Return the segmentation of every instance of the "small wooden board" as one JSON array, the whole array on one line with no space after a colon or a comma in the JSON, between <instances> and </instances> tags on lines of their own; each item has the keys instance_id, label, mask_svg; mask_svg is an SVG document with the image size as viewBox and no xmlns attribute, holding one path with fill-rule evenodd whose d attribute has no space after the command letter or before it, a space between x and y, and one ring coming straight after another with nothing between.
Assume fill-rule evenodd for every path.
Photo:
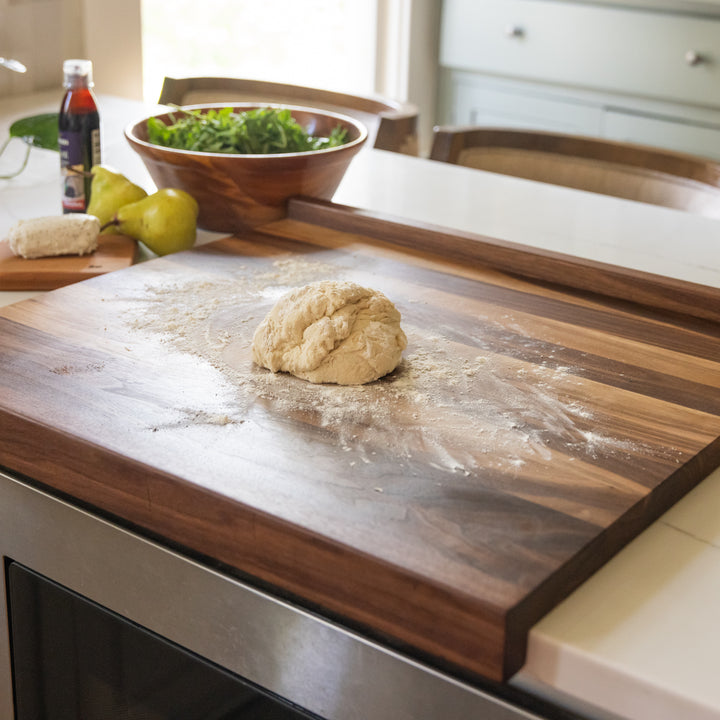
<instances>
[{"instance_id":1,"label":"small wooden board","mask_svg":"<svg viewBox=\"0 0 720 720\"><path fill-rule=\"evenodd\" d=\"M134 263L137 250L137 241L124 235L110 234L100 236L97 250L91 254L81 256L75 255L27 259L13 255L7 243L0 243L0 290L51 290L109 272L128 267Z\"/></svg>"}]
</instances>

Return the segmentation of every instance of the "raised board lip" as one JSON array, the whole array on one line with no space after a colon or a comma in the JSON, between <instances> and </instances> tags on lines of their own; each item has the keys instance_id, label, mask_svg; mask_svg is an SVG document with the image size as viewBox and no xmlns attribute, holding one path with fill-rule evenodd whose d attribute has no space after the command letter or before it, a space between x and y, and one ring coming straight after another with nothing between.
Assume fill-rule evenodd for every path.
<instances>
[{"instance_id":1,"label":"raised board lip","mask_svg":"<svg viewBox=\"0 0 720 720\"><path fill-rule=\"evenodd\" d=\"M653 308L720 323L720 288L633 269L470 232L312 198L298 197L289 200L287 218L324 226L340 231L370 234L380 240L403 247L428 252L462 262L475 261L489 268L539 281L561 285L570 289L584 291ZM413 232L411 243L404 241L403 235L410 228Z\"/></svg>"}]
</instances>

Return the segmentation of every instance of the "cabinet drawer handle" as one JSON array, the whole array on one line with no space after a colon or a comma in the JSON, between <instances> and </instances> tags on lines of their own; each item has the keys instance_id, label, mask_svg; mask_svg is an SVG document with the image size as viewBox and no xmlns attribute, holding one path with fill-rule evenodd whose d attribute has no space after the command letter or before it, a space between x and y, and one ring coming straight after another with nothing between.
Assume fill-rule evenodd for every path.
<instances>
[{"instance_id":1,"label":"cabinet drawer handle","mask_svg":"<svg viewBox=\"0 0 720 720\"><path fill-rule=\"evenodd\" d=\"M707 61L704 55L694 50L688 50L685 54L685 59L686 63L690 66L697 66Z\"/></svg>"},{"instance_id":2,"label":"cabinet drawer handle","mask_svg":"<svg viewBox=\"0 0 720 720\"><path fill-rule=\"evenodd\" d=\"M512 24L505 27L505 35L509 38L521 38L525 35L525 31L523 27L517 24Z\"/></svg>"}]
</instances>

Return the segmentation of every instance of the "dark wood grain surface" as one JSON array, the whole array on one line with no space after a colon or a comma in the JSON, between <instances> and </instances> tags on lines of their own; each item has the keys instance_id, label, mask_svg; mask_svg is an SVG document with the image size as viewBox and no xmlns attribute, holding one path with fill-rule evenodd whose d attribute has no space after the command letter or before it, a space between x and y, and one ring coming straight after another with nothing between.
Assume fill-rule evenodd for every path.
<instances>
[{"instance_id":1,"label":"dark wood grain surface","mask_svg":"<svg viewBox=\"0 0 720 720\"><path fill-rule=\"evenodd\" d=\"M522 665L529 627L720 462L720 325L711 319L631 302L619 290L633 275L558 257L542 257L542 280L522 276L523 248L509 248L521 262L515 274L482 263L481 256L494 248L489 239L394 224L323 204L300 202L292 204L289 218L243 235L79 283L3 309L0 313L0 464L220 563L388 643L437 664L495 680L505 680ZM283 291L325 277L349 279L384 292L400 309L409 343L401 366L390 376L364 387L318 386L253 367L248 346L255 328ZM678 291L718 300L715 291L637 274L646 299ZM615 298L568 288L594 273L612 280Z\"/></svg>"}]
</instances>

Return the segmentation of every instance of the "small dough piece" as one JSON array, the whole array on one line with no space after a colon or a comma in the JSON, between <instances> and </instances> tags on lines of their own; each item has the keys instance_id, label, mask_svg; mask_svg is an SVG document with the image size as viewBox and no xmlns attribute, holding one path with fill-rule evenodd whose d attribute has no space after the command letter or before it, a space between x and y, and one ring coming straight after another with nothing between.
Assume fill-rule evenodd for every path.
<instances>
[{"instance_id":1,"label":"small dough piece","mask_svg":"<svg viewBox=\"0 0 720 720\"><path fill-rule=\"evenodd\" d=\"M391 301L382 293L350 282L334 281L321 281L293 290L281 298L257 328L252 342L252 356L256 363L274 372L284 371L314 383L332 383L344 385L356 385L374 381L395 369L408 342L400 324L401 316Z\"/></svg>"},{"instance_id":2,"label":"small dough piece","mask_svg":"<svg viewBox=\"0 0 720 720\"><path fill-rule=\"evenodd\" d=\"M15 255L28 259L64 255L79 255L90 254L96 250L101 227L98 218L87 214L77 213L64 215L44 217L18 221L10 230L7 238L10 249Z\"/></svg>"}]
</instances>

